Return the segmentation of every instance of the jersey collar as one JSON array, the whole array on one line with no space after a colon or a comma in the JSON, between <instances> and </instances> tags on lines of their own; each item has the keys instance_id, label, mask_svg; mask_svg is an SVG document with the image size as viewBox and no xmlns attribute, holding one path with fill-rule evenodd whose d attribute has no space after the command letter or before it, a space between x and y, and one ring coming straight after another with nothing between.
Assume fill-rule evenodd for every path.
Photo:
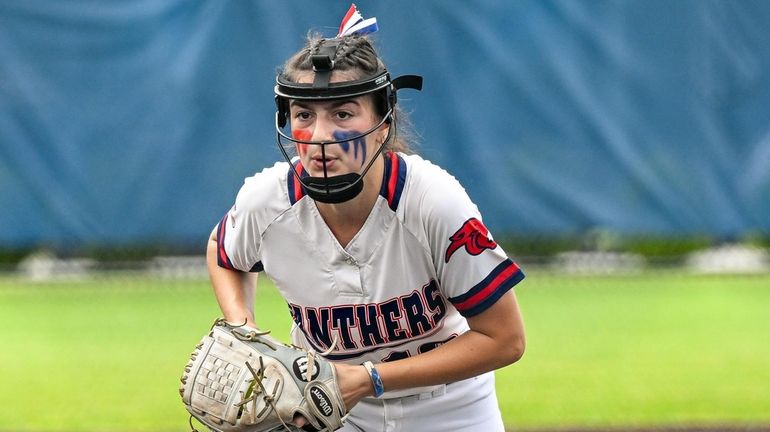
<instances>
[{"instance_id":1,"label":"jersey collar","mask_svg":"<svg viewBox=\"0 0 770 432\"><path fill-rule=\"evenodd\" d=\"M388 202L388 207L395 212L398 207L405 183L406 175L406 164L402 157L394 152L384 152L384 173L380 191L380 195ZM291 205L293 205L305 196L306 192L294 174L290 166L287 176L287 183L288 197ZM300 162L296 161L293 165L303 178L309 176Z\"/></svg>"}]
</instances>

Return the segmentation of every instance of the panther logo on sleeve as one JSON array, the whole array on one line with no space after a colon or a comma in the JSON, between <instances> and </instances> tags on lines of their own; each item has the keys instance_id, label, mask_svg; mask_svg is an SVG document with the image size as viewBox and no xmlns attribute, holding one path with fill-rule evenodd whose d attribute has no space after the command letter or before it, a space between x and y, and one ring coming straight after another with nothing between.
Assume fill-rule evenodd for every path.
<instances>
[{"instance_id":1,"label":"panther logo on sleeve","mask_svg":"<svg viewBox=\"0 0 770 432\"><path fill-rule=\"evenodd\" d=\"M452 235L449 239L451 243L447 249L445 255L445 261L447 264L453 253L464 246L467 252L471 255L475 256L480 254L486 249L493 249L497 247L497 243L489 238L489 234L488 230L481 221L475 218L470 218L463 224L461 228Z\"/></svg>"}]
</instances>

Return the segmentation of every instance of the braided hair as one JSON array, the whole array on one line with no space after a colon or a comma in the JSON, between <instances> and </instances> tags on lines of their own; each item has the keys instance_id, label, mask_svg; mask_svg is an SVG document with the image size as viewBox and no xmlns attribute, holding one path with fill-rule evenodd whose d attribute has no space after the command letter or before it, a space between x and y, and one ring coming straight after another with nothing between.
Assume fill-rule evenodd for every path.
<instances>
[{"instance_id":1,"label":"braided hair","mask_svg":"<svg viewBox=\"0 0 770 432\"><path fill-rule=\"evenodd\" d=\"M381 70L386 68L368 36L351 35L342 37L340 42L332 59L334 63L334 71L347 72L351 81L374 75ZM283 68L283 75L286 79L297 82L301 73L313 72L312 55L317 54L326 40L316 35L311 35L306 42L305 46L287 60ZM398 122L397 134L386 145L385 150L400 152L408 154L414 153L407 141L413 141L413 135L408 117L397 105L393 112L394 122ZM385 104L375 103L380 101L372 100L380 118L386 114L381 108ZM375 98L383 97L379 92L368 96Z\"/></svg>"}]
</instances>

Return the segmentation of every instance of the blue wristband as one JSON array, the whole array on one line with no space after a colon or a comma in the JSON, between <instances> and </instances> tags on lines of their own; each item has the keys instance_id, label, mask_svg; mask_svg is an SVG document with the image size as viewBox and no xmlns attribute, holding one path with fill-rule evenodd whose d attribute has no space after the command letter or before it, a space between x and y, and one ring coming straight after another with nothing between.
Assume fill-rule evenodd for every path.
<instances>
[{"instance_id":1,"label":"blue wristband","mask_svg":"<svg viewBox=\"0 0 770 432\"><path fill-rule=\"evenodd\" d=\"M371 361L367 361L363 363L363 365L367 371L373 384L374 390L374 395L377 399L384 394L384 386L378 372L374 367Z\"/></svg>"}]
</instances>

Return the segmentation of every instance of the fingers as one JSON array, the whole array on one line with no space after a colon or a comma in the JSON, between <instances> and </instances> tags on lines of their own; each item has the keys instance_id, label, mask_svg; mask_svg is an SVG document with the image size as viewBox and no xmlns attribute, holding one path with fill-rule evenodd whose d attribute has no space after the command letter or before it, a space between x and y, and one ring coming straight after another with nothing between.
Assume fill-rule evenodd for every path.
<instances>
[{"instance_id":1,"label":"fingers","mask_svg":"<svg viewBox=\"0 0 770 432\"><path fill-rule=\"evenodd\" d=\"M300 428L308 424L308 420L303 416L300 414L295 414L291 423Z\"/></svg>"}]
</instances>

